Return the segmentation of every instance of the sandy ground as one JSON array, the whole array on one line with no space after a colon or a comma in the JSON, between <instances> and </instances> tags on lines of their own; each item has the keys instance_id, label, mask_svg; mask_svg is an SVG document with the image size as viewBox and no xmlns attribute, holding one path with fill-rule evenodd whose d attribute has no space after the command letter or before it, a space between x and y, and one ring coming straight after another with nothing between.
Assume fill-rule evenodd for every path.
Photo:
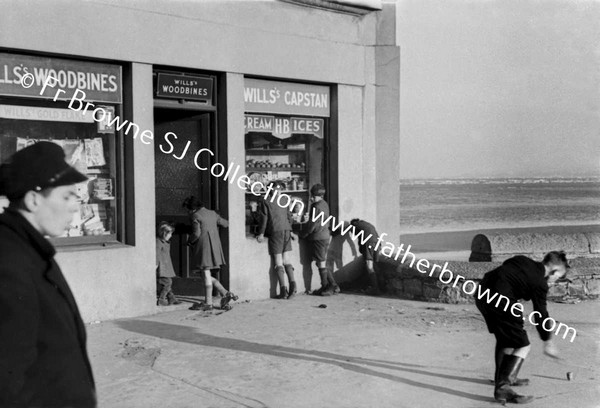
<instances>
[{"instance_id":1,"label":"sandy ground","mask_svg":"<svg viewBox=\"0 0 600 408\"><path fill-rule=\"evenodd\" d=\"M291 407L407 407L484 407L501 406L492 399L493 341L474 305L448 305L347 294L332 297L298 296L292 300L270 300L236 303L232 311L197 312L181 309L146 317L105 322L88 326L89 350L96 377L100 407L147 408L227 407ZM576 328L578 333L573 343L556 338L563 360L557 361L543 355L540 341L533 327L528 327L533 348L519 376L530 378L531 385L516 390L537 397L528 407L557 407L600 408L600 320L600 301L586 301L578 304L550 304L550 313L556 319ZM566 371L574 371L574 381L566 381Z\"/></svg>"}]
</instances>

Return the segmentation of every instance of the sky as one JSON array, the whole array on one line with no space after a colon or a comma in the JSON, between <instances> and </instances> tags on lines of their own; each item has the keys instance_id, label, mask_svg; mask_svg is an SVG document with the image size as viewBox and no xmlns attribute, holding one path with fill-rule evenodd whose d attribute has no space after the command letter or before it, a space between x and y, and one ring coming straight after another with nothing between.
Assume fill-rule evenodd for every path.
<instances>
[{"instance_id":1,"label":"sky","mask_svg":"<svg viewBox=\"0 0 600 408\"><path fill-rule=\"evenodd\" d=\"M401 60L400 97L400 178L523 177L552 177L600 176L600 1L514 0L397 0L397 29Z\"/></svg>"}]
</instances>

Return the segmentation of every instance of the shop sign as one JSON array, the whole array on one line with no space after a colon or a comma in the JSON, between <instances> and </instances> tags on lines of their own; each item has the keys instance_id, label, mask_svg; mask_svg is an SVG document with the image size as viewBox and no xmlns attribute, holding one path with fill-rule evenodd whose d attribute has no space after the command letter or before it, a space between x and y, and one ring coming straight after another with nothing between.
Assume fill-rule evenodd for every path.
<instances>
[{"instance_id":1,"label":"shop sign","mask_svg":"<svg viewBox=\"0 0 600 408\"><path fill-rule=\"evenodd\" d=\"M100 63L6 53L0 53L0 95L49 99L54 98L58 100L70 100L77 88L85 92L87 100L100 102L117 103L122 103L122 75L120 66ZM23 85L20 80L25 76L31 77L32 82L29 87ZM55 96L57 88L61 88L65 92ZM56 83L52 82L49 77L56 78ZM46 82L48 86L42 91Z\"/></svg>"},{"instance_id":2,"label":"shop sign","mask_svg":"<svg viewBox=\"0 0 600 408\"><path fill-rule=\"evenodd\" d=\"M246 78L244 82L244 95L245 111L249 112L315 116L326 117L330 117L330 92L329 87L314 85L262 80Z\"/></svg>"},{"instance_id":3,"label":"shop sign","mask_svg":"<svg viewBox=\"0 0 600 408\"><path fill-rule=\"evenodd\" d=\"M266 115L245 115L245 132L268 132L281 139L289 138L293 134L312 134L319 138L323 139L323 134L324 120L315 118L282 117L278 117Z\"/></svg>"},{"instance_id":4,"label":"shop sign","mask_svg":"<svg viewBox=\"0 0 600 408\"><path fill-rule=\"evenodd\" d=\"M213 91L213 78L187 75L178 75L158 73L156 92L157 97L203 101L211 104Z\"/></svg>"},{"instance_id":5,"label":"shop sign","mask_svg":"<svg viewBox=\"0 0 600 408\"><path fill-rule=\"evenodd\" d=\"M40 121L72 122L81 123L93 123L94 121L91 112L87 112L87 115L81 112L69 109L65 109L38 107L15 105L8 105L0 104L0 118L9 119Z\"/></svg>"}]
</instances>

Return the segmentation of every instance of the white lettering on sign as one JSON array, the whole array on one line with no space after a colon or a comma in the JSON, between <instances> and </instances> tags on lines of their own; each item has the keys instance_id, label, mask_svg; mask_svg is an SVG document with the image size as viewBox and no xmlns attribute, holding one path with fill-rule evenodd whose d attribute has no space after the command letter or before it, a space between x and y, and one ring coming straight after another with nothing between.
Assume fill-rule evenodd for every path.
<instances>
[{"instance_id":1,"label":"white lettering on sign","mask_svg":"<svg viewBox=\"0 0 600 408\"><path fill-rule=\"evenodd\" d=\"M300 106L316 108L328 108L328 94L310 92L290 91L285 91L283 95L283 101L285 105L292 106ZM244 99L246 103L255 103L274 104L278 103L281 96L281 92L277 88L269 89L249 87L244 88Z\"/></svg>"},{"instance_id":2,"label":"white lettering on sign","mask_svg":"<svg viewBox=\"0 0 600 408\"><path fill-rule=\"evenodd\" d=\"M181 86L173 85L162 85L162 91L166 93L172 93L184 95L192 95L207 96L209 91L205 88L193 88L189 86L185 85ZM187 82L186 80L182 82ZM176 83L179 81L175 81Z\"/></svg>"},{"instance_id":3,"label":"white lettering on sign","mask_svg":"<svg viewBox=\"0 0 600 408\"><path fill-rule=\"evenodd\" d=\"M276 88L268 90L267 89L259 88L246 87L244 90L244 98L245 102L259 103L276 104L280 96L280 92Z\"/></svg>"},{"instance_id":4,"label":"white lettering on sign","mask_svg":"<svg viewBox=\"0 0 600 408\"><path fill-rule=\"evenodd\" d=\"M94 119L93 118L71 110L67 109L22 106L14 105L0 105L0 118L24 120L55 121L66 122L93 123Z\"/></svg>"},{"instance_id":5,"label":"white lettering on sign","mask_svg":"<svg viewBox=\"0 0 600 408\"><path fill-rule=\"evenodd\" d=\"M245 129L248 131L269 131L273 129L273 117L265 116L257 116L245 115Z\"/></svg>"},{"instance_id":6,"label":"white lettering on sign","mask_svg":"<svg viewBox=\"0 0 600 408\"><path fill-rule=\"evenodd\" d=\"M42 86L48 76L56 78L58 84L61 88L74 89L81 89L93 91L111 92L115 92L118 88L116 75L101 73L86 72L66 70L59 70L34 67L33 72L37 86ZM4 65L2 70L3 76L0 76L0 83L13 84L19 84L24 76L30 73L28 67L20 66L13 67L11 77L8 65Z\"/></svg>"},{"instance_id":7,"label":"white lettering on sign","mask_svg":"<svg viewBox=\"0 0 600 408\"><path fill-rule=\"evenodd\" d=\"M323 121L320 119L308 119L294 118L292 123L293 127L292 132L298 132L317 133L321 131L321 125Z\"/></svg>"},{"instance_id":8,"label":"white lettering on sign","mask_svg":"<svg viewBox=\"0 0 600 408\"><path fill-rule=\"evenodd\" d=\"M284 95L284 101L286 105L300 106L320 108L327 108L328 101L326 94L321 94L309 92L302 92L286 91Z\"/></svg>"},{"instance_id":9,"label":"white lettering on sign","mask_svg":"<svg viewBox=\"0 0 600 408\"><path fill-rule=\"evenodd\" d=\"M290 133L290 123L289 119L285 118L275 118L275 126L274 131L276 134L289 135Z\"/></svg>"},{"instance_id":10,"label":"white lettering on sign","mask_svg":"<svg viewBox=\"0 0 600 408\"><path fill-rule=\"evenodd\" d=\"M282 117L278 117L267 115L245 115L244 120L246 132L271 132L278 137L290 137L292 133L309 133L321 138L323 137L323 131L324 123L323 119L318 118Z\"/></svg>"}]
</instances>

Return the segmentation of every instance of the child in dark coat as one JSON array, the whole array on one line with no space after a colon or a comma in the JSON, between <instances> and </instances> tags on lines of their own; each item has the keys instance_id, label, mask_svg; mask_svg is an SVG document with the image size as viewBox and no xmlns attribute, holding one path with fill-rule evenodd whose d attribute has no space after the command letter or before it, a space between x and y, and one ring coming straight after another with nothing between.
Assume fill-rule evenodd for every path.
<instances>
[{"instance_id":1,"label":"child in dark coat","mask_svg":"<svg viewBox=\"0 0 600 408\"><path fill-rule=\"evenodd\" d=\"M231 292L226 290L218 280L211 275L211 269L216 269L225 264L225 259L219 235L219 227L227 228L228 224L227 220L219 216L216 212L205 207L203 203L193 196L189 196L185 200L182 206L188 210L192 224L192 231L187 244L193 248L193 273L201 271L204 277L205 291L205 306L193 307L194 310L200 309L207 310L213 310L213 302L212 297L213 287L216 288L221 295L221 309L227 310L231 308L228 302L239 299L236 295Z\"/></svg>"},{"instance_id":2,"label":"child in dark coat","mask_svg":"<svg viewBox=\"0 0 600 408\"><path fill-rule=\"evenodd\" d=\"M157 304L161 306L182 304L183 303L176 298L172 290L172 278L176 276L173 266L170 254L170 239L174 231L174 225L168 222L164 221L159 224L156 239L156 266L158 297Z\"/></svg>"},{"instance_id":3,"label":"child in dark coat","mask_svg":"<svg viewBox=\"0 0 600 408\"><path fill-rule=\"evenodd\" d=\"M494 334L496 339L495 358L496 365L494 398L503 403L508 402L521 404L530 402L534 397L519 395L510 386L529 384L529 380L516 378L520 369L531 348L527 334L523 326L525 316L513 313L515 308L522 313L522 309L516 308L520 299L531 300L533 304L536 327L540 337L544 342L544 353L555 358L558 353L552 341L552 332L545 329L543 322L549 317L546 305L548 285L564 279L569 266L565 253L561 251L552 251L545 256L542 262L537 262L527 257L519 255L506 260L501 266L485 274L480 283L481 291L488 289L493 297L497 294L509 299L502 308L500 301L490 303L486 296L476 296L476 305L485 319L489 332Z\"/></svg>"}]
</instances>

